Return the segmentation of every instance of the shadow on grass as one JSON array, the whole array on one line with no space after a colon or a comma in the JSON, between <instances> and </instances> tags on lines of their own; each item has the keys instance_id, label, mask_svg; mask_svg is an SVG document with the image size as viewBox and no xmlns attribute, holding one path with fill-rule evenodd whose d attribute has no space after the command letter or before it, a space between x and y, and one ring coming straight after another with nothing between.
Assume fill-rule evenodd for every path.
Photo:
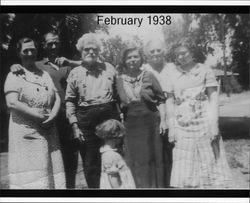
<instances>
[{"instance_id":1,"label":"shadow on grass","mask_svg":"<svg viewBox=\"0 0 250 203\"><path fill-rule=\"evenodd\" d=\"M250 118L246 117L220 117L219 120L219 125L222 136L224 140L231 139L250 139Z\"/></svg>"}]
</instances>

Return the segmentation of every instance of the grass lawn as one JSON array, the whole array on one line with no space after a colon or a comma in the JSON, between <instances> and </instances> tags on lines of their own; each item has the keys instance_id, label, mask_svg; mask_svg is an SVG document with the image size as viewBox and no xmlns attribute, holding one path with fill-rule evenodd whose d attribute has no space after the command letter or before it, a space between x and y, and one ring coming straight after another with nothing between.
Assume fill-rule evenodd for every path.
<instances>
[{"instance_id":1,"label":"grass lawn","mask_svg":"<svg viewBox=\"0 0 250 203\"><path fill-rule=\"evenodd\" d=\"M233 179L234 179L235 186L231 186L234 188L249 188L250 182L250 140L248 139L240 139L238 140L234 139L224 140L225 151L226 149L226 154L229 165L232 170Z\"/></svg>"}]
</instances>

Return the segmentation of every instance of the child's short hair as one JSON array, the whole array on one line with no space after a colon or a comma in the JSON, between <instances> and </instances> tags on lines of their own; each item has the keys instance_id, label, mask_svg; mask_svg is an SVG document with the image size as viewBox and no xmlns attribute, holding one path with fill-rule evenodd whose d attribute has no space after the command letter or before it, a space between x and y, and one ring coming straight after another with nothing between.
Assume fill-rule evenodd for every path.
<instances>
[{"instance_id":1,"label":"child's short hair","mask_svg":"<svg viewBox=\"0 0 250 203\"><path fill-rule=\"evenodd\" d=\"M104 139L121 138L124 136L125 132L125 128L123 124L117 120L113 119L109 119L100 124L96 127L96 134L99 138Z\"/></svg>"}]
</instances>

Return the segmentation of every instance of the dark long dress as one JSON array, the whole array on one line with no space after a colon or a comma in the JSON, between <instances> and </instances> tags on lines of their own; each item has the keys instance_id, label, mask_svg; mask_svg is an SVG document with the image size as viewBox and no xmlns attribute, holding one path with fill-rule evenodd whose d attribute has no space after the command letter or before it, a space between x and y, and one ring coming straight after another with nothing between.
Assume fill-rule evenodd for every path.
<instances>
[{"instance_id":1,"label":"dark long dress","mask_svg":"<svg viewBox=\"0 0 250 203\"><path fill-rule=\"evenodd\" d=\"M126 75L119 76L117 80L117 87L120 98L122 104L126 106L125 125L126 129L125 144L125 158L132 172L137 188L160 188L164 187L164 177L163 154L162 139L159 133L160 116L157 109L157 105L165 102L164 95L156 78L149 72L144 71L135 80Z\"/></svg>"}]
</instances>

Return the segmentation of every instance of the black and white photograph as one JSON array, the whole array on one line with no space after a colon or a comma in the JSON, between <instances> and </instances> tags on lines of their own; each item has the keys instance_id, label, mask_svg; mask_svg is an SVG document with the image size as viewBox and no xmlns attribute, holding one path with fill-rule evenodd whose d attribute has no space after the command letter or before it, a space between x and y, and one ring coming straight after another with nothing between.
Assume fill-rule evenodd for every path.
<instances>
[{"instance_id":1,"label":"black and white photograph","mask_svg":"<svg viewBox=\"0 0 250 203\"><path fill-rule=\"evenodd\" d=\"M250 135L249 131L250 117L249 48L250 30L249 7L247 12L217 12L182 12L174 13L167 9L163 12L126 13L121 11L106 13L103 8L98 12L76 12L69 10L63 13L39 12L0 12L1 52L0 79L1 83L0 108L0 190L137 190L142 189L163 190L208 189L219 190L249 190L250 178Z\"/></svg>"}]
</instances>

